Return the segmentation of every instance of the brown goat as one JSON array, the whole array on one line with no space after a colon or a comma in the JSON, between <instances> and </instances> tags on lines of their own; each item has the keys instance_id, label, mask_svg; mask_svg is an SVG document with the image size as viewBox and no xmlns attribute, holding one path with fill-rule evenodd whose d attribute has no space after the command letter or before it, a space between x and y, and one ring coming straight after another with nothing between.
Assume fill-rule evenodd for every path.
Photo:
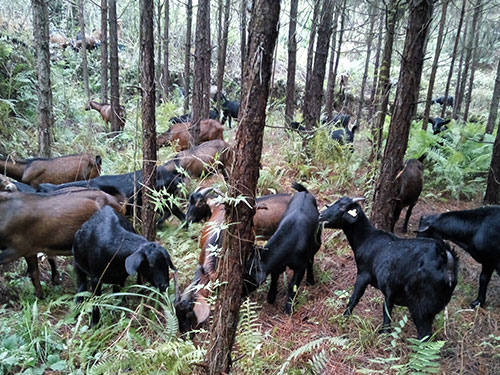
<instances>
[{"instance_id":1,"label":"brown goat","mask_svg":"<svg viewBox=\"0 0 500 375\"><path fill-rule=\"evenodd\" d=\"M229 144L220 139L208 141L197 146L180 152L171 160L164 165L168 171L175 172L177 168L182 168L188 173L190 177L200 177L204 172L207 174L211 174L220 169L226 178L227 176L227 171L232 163L232 151Z\"/></svg>"},{"instance_id":2,"label":"brown goat","mask_svg":"<svg viewBox=\"0 0 500 375\"><path fill-rule=\"evenodd\" d=\"M52 33L49 38L49 42L52 44L57 44L61 48L64 50L65 49L69 46L71 45L71 40L67 38L61 34L56 32L57 33Z\"/></svg>"},{"instance_id":3,"label":"brown goat","mask_svg":"<svg viewBox=\"0 0 500 375\"><path fill-rule=\"evenodd\" d=\"M176 140L178 141L177 146L177 151L185 150L189 148L191 137L190 131L191 123L178 123L172 125L169 130L158 136L157 143L157 147L160 148L168 143L172 143ZM199 143L201 143L217 139L223 140L223 135L224 127L218 121L210 119L200 121L200 126Z\"/></svg>"},{"instance_id":4,"label":"brown goat","mask_svg":"<svg viewBox=\"0 0 500 375\"><path fill-rule=\"evenodd\" d=\"M88 154L77 154L47 159L41 158L37 158L22 160L15 160L10 158L4 159L0 159L0 171L10 177L37 188L40 183L47 183L58 184L75 181L91 179L100 175L101 157Z\"/></svg>"},{"instance_id":5,"label":"brown goat","mask_svg":"<svg viewBox=\"0 0 500 375\"><path fill-rule=\"evenodd\" d=\"M108 204L121 213L123 209L119 199L99 190L94 190L77 188L70 190L62 190L56 194L51 195L15 192L0 192L0 241L0 249L5 249L0 254L0 264L5 264L13 261L21 257L25 257L28 264L28 271L36 291L36 297L43 298L43 293L39 279L38 263L36 256L38 252L43 252L50 256L61 255L71 255L71 249L75 232L98 210Z\"/></svg>"},{"instance_id":6,"label":"brown goat","mask_svg":"<svg viewBox=\"0 0 500 375\"><path fill-rule=\"evenodd\" d=\"M111 122L112 109L110 104L103 104L93 101L91 101L86 105L85 110L93 109L99 112L106 125ZM120 128L122 132L125 125L125 107L121 106L118 115Z\"/></svg>"}]
</instances>

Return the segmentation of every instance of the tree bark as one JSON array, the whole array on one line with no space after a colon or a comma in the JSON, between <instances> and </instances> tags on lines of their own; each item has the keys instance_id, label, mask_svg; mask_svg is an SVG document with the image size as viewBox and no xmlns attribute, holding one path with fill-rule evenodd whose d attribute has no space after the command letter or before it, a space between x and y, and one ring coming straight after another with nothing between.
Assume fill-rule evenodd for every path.
<instances>
[{"instance_id":1,"label":"tree bark","mask_svg":"<svg viewBox=\"0 0 500 375\"><path fill-rule=\"evenodd\" d=\"M121 130L123 126L123 120L120 116L121 113L120 108L119 83L119 74L118 51L117 23L116 8L116 0L109 0L109 30L110 34L109 38L110 58L110 77L111 111L111 132L117 132Z\"/></svg>"},{"instance_id":2,"label":"tree bark","mask_svg":"<svg viewBox=\"0 0 500 375\"><path fill-rule=\"evenodd\" d=\"M393 219L398 187L398 181L397 176L403 165L403 160L407 147L412 113L417 100L425 52L424 48L433 10L433 0L411 0L409 4L409 15L407 31L404 47L394 110L390 125L388 137L382 162L380 175L376 184L371 218L374 225L381 230L389 231Z\"/></svg>"},{"instance_id":3,"label":"tree bark","mask_svg":"<svg viewBox=\"0 0 500 375\"><path fill-rule=\"evenodd\" d=\"M50 73L49 31L49 22L47 4L45 0L32 0L33 24L33 32L36 55L37 79L37 90L38 102L37 106L39 130L38 133L38 151L40 156L45 157L50 157L51 153L51 134L54 121L52 109L52 97Z\"/></svg>"},{"instance_id":4,"label":"tree bark","mask_svg":"<svg viewBox=\"0 0 500 375\"><path fill-rule=\"evenodd\" d=\"M169 92L170 81L169 62L169 12L170 14L169 0L164 0L164 17L163 40L163 64L162 87L162 93L163 101L167 103Z\"/></svg>"},{"instance_id":5,"label":"tree bark","mask_svg":"<svg viewBox=\"0 0 500 375\"><path fill-rule=\"evenodd\" d=\"M190 95L190 90L191 62L191 43L192 21L192 14L193 10L192 0L187 0L186 5L186 12L187 16L186 23L185 62L184 85L184 112L187 113L189 109Z\"/></svg>"},{"instance_id":6,"label":"tree bark","mask_svg":"<svg viewBox=\"0 0 500 375\"><path fill-rule=\"evenodd\" d=\"M473 39L472 52L470 74L468 89L466 97L463 119L466 122L468 119L470 105L472 97L472 93L474 82L475 71L477 66L477 51L479 47L479 40L480 30L478 27L480 16L482 11L482 7L481 0L477 0L474 10L473 21L472 27L474 31L472 41Z\"/></svg>"},{"instance_id":7,"label":"tree bark","mask_svg":"<svg viewBox=\"0 0 500 375\"><path fill-rule=\"evenodd\" d=\"M287 125L290 125L294 118L295 100L295 85L296 63L297 47L296 32L297 22L298 4L298 0L291 0L290 9L290 18L288 40L288 63L285 107L285 120Z\"/></svg>"},{"instance_id":8,"label":"tree bark","mask_svg":"<svg viewBox=\"0 0 500 375\"><path fill-rule=\"evenodd\" d=\"M448 76L446 84L445 95L444 93L445 98L444 103L442 107L441 113L441 117L444 117L447 105L447 99L449 95L449 91L451 82L451 78L453 74L453 70L459 43L461 30L465 13L466 6L467 0L463 0L460 16L459 23L457 27L457 37L456 35L453 51L451 57L450 67ZM457 105L457 112L460 108L458 103L461 99L460 93L455 99L455 105ZM457 85L459 84L457 81Z\"/></svg>"},{"instance_id":9,"label":"tree bark","mask_svg":"<svg viewBox=\"0 0 500 375\"><path fill-rule=\"evenodd\" d=\"M244 73L245 75L245 65L247 49L247 31L246 33L247 27L247 0L241 0L240 9L241 16L240 25L240 43L241 65L241 87L243 87L245 80Z\"/></svg>"},{"instance_id":10,"label":"tree bark","mask_svg":"<svg viewBox=\"0 0 500 375\"><path fill-rule=\"evenodd\" d=\"M328 75L328 80L327 87L325 95L325 107L326 117L328 121L331 121L333 117L334 101L334 90L335 86L336 74L334 74L334 69L336 58L336 37L338 30L338 18L340 10L336 5L335 8L335 14L333 22L331 46Z\"/></svg>"},{"instance_id":11,"label":"tree bark","mask_svg":"<svg viewBox=\"0 0 500 375\"><path fill-rule=\"evenodd\" d=\"M191 122L191 148L199 144L200 122L202 118L208 118L210 101L210 63L211 57L210 34L210 0L199 0L198 5L196 29L195 51L194 72L193 99Z\"/></svg>"},{"instance_id":12,"label":"tree bark","mask_svg":"<svg viewBox=\"0 0 500 375\"><path fill-rule=\"evenodd\" d=\"M308 46L306 68L305 93L310 91L311 77L312 69L313 65L314 51L314 45L316 36L317 20L318 19L321 2L321 0L312 0L314 1L312 21L311 22L311 27ZM306 94L304 94L304 106L303 110L305 110Z\"/></svg>"},{"instance_id":13,"label":"tree bark","mask_svg":"<svg viewBox=\"0 0 500 375\"><path fill-rule=\"evenodd\" d=\"M88 77L88 70L87 53L86 36L85 31L84 8L84 0L79 0L78 4L79 8L79 17L80 29L82 40L81 48L82 56L82 75L84 86L85 94L87 98L87 102L89 102L91 98L90 93Z\"/></svg>"},{"instance_id":14,"label":"tree bark","mask_svg":"<svg viewBox=\"0 0 500 375\"><path fill-rule=\"evenodd\" d=\"M379 159L382 142L382 136L389 99L389 95L391 86L390 81L390 75L395 32L396 24L401 13L399 8L400 4L399 0L390 0L386 10L386 32L382 62L378 72L378 79L376 100L378 110L372 125L372 136L373 142L369 161Z\"/></svg>"},{"instance_id":15,"label":"tree bark","mask_svg":"<svg viewBox=\"0 0 500 375\"><path fill-rule=\"evenodd\" d=\"M157 47L157 57L154 62L157 62L157 67L155 70L155 86L158 91L158 94L155 94L156 105L160 105L160 100L162 96L162 92L161 89L162 85L161 83L162 77L161 77L163 69L162 68L162 38L163 40L161 22L163 10L163 5L161 1L162 0L158 0L157 7L156 20L157 26L157 30L156 32L158 36Z\"/></svg>"},{"instance_id":16,"label":"tree bark","mask_svg":"<svg viewBox=\"0 0 500 375\"><path fill-rule=\"evenodd\" d=\"M422 127L423 130L427 130L428 121L429 117L435 79L437 71L442 44L443 37L445 24L446 20L446 16L449 0L443 0L442 4L441 15L437 39L436 43L436 47L429 80L429 84L426 98L425 105Z\"/></svg>"},{"instance_id":17,"label":"tree bark","mask_svg":"<svg viewBox=\"0 0 500 375\"><path fill-rule=\"evenodd\" d=\"M497 70L495 82L492 98L491 100L489 114L485 133L492 134L496 121L498 112L500 96L500 59L497 66Z\"/></svg>"},{"instance_id":18,"label":"tree bark","mask_svg":"<svg viewBox=\"0 0 500 375\"><path fill-rule=\"evenodd\" d=\"M498 130L493 148L492 158L488 175L488 179L487 186L484 198L484 204L500 205L500 130ZM498 74L496 83L498 83ZM497 101L497 109L498 107L498 99Z\"/></svg>"},{"instance_id":19,"label":"tree bark","mask_svg":"<svg viewBox=\"0 0 500 375\"><path fill-rule=\"evenodd\" d=\"M142 208L141 212L142 220L142 234L150 241L154 241L156 234L156 223L155 218L154 205L150 198L150 191L155 189L156 183L156 163L157 159L156 146L155 113L155 78L154 55L153 19L154 9L154 1L140 0L140 55L142 103L141 107L143 142L143 183L145 187L142 191Z\"/></svg>"},{"instance_id":20,"label":"tree bark","mask_svg":"<svg viewBox=\"0 0 500 375\"><path fill-rule=\"evenodd\" d=\"M217 92L222 93L223 87L224 72L226 61L226 57L228 38L229 26L230 4L230 0L226 0L223 7L223 1L219 0L220 9L219 12L219 30L218 53L217 78ZM221 113L221 108L220 95L217 98L217 110ZM225 16L222 19L222 14ZM225 10L222 12L222 8Z\"/></svg>"},{"instance_id":21,"label":"tree bark","mask_svg":"<svg viewBox=\"0 0 500 375\"><path fill-rule=\"evenodd\" d=\"M107 0L101 0L101 50L101 103L106 104L108 101L108 35L108 7Z\"/></svg>"},{"instance_id":22,"label":"tree bark","mask_svg":"<svg viewBox=\"0 0 500 375\"><path fill-rule=\"evenodd\" d=\"M372 125L373 129L375 106L376 108L375 97L377 90L378 75L379 71L380 59L380 53L382 45L383 33L384 23L384 19L383 15L379 14L379 18L378 33L376 50L374 66L373 72L372 88L371 86L370 100L369 119L371 119Z\"/></svg>"},{"instance_id":23,"label":"tree bark","mask_svg":"<svg viewBox=\"0 0 500 375\"><path fill-rule=\"evenodd\" d=\"M362 111L364 104L364 99L366 83L368 77L368 73L371 53L372 47L373 37L373 33L375 25L376 18L375 13L375 6L372 4L369 11L369 17L370 21L369 32L366 39L367 48L367 52L365 62L364 71L361 84L359 105L357 113L356 123L355 124L359 127L362 115Z\"/></svg>"},{"instance_id":24,"label":"tree bark","mask_svg":"<svg viewBox=\"0 0 500 375\"><path fill-rule=\"evenodd\" d=\"M233 169L230 179L230 197L236 197L242 195L249 197L248 201L251 207L242 202L234 206L226 203L226 219L229 224L223 239L223 248L220 254L218 270L220 283L215 309L216 313L210 331L210 340L206 361L209 374L213 375L231 372L231 350L233 346L239 315L243 285L243 274L245 262L253 248L254 236L252 228L254 211L256 187L259 175L259 168L263 142L263 137L272 61L272 56L277 36L277 26L280 8L280 1L254 0L249 32L249 43L247 63L245 67L246 82L243 88L241 118L237 131L234 149L235 155Z\"/></svg>"},{"instance_id":25,"label":"tree bark","mask_svg":"<svg viewBox=\"0 0 500 375\"><path fill-rule=\"evenodd\" d=\"M337 76L341 50L343 42L344 33L344 29L346 16L347 0L344 0L343 3L341 10L341 18L339 36L338 45L337 49L333 75L332 80L333 85L332 88L332 94L334 98L335 96L334 91L336 82L336 78ZM328 119L331 120L331 118ZM334 101L335 103L335 98Z\"/></svg>"},{"instance_id":26,"label":"tree bark","mask_svg":"<svg viewBox=\"0 0 500 375\"><path fill-rule=\"evenodd\" d=\"M304 104L303 117L307 131L313 129L320 120L321 112L321 108L323 97L323 86L326 70L326 64L328 56L330 38L332 29L331 28L334 4L334 0L323 0L323 4L321 12L321 17L318 29L318 35L312 72L310 76L309 85L306 81L306 89L304 97Z\"/></svg>"},{"instance_id":27,"label":"tree bark","mask_svg":"<svg viewBox=\"0 0 500 375\"><path fill-rule=\"evenodd\" d=\"M464 62L465 49L467 30L468 24L466 23L463 35L462 41L462 45L463 47L460 53L460 58L457 71L457 76L456 80L454 96L457 99L454 102L452 113L452 117L456 120L458 117L458 113L457 111L458 107L457 105L460 92L460 88L461 76L463 68ZM459 37L459 35L456 36Z\"/></svg>"}]
</instances>

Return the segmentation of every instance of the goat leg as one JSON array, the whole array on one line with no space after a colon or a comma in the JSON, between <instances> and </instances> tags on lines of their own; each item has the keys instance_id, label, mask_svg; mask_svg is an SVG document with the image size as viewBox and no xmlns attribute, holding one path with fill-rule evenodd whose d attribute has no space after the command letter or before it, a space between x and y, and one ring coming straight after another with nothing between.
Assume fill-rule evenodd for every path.
<instances>
[{"instance_id":1,"label":"goat leg","mask_svg":"<svg viewBox=\"0 0 500 375\"><path fill-rule=\"evenodd\" d=\"M86 273L75 263L74 262L74 267L77 277L77 283L78 287L77 290L77 294L88 290L87 280L87 276ZM83 301L83 297L81 296L77 296L75 302L78 304L82 302Z\"/></svg>"},{"instance_id":2,"label":"goat leg","mask_svg":"<svg viewBox=\"0 0 500 375\"><path fill-rule=\"evenodd\" d=\"M100 296L102 292L101 289L103 284L99 282L99 279L92 279L91 282L91 287L94 296ZM94 307L92 311L91 325L91 329L92 328L97 325L100 319L100 312L98 307Z\"/></svg>"},{"instance_id":3,"label":"goat leg","mask_svg":"<svg viewBox=\"0 0 500 375\"><path fill-rule=\"evenodd\" d=\"M306 269L305 267L298 270L294 270L294 273L292 278L288 287L288 291L287 300L284 308L284 312L289 315L293 314L292 313L292 304L296 294L296 292L304 276Z\"/></svg>"},{"instance_id":4,"label":"goat leg","mask_svg":"<svg viewBox=\"0 0 500 375\"><path fill-rule=\"evenodd\" d=\"M276 299L277 289L277 285L280 273L272 273L271 276L271 282L267 298L267 302L273 305Z\"/></svg>"},{"instance_id":5,"label":"goat leg","mask_svg":"<svg viewBox=\"0 0 500 375\"><path fill-rule=\"evenodd\" d=\"M495 265L489 265L483 264L480 276L478 297L471 304L471 308L475 308L479 305L484 306L486 300L486 296L487 288L489 282L492 274L495 268Z\"/></svg>"},{"instance_id":6,"label":"goat leg","mask_svg":"<svg viewBox=\"0 0 500 375\"><path fill-rule=\"evenodd\" d=\"M306 284L309 285L315 285L315 279L313 269L313 263L314 259L312 258L308 261L307 266L307 271Z\"/></svg>"},{"instance_id":7,"label":"goat leg","mask_svg":"<svg viewBox=\"0 0 500 375\"><path fill-rule=\"evenodd\" d=\"M383 308L383 324L381 330L380 328L380 333L388 333L390 330L390 325L392 320L391 317L392 312L394 304L392 302L390 298L391 297L386 296L384 301Z\"/></svg>"},{"instance_id":8,"label":"goat leg","mask_svg":"<svg viewBox=\"0 0 500 375\"><path fill-rule=\"evenodd\" d=\"M416 204L410 204L408 208L406 214L404 223L402 227L402 231L403 233L407 233L408 224L412 211L412 210L415 205Z\"/></svg>"},{"instance_id":9,"label":"goat leg","mask_svg":"<svg viewBox=\"0 0 500 375\"><path fill-rule=\"evenodd\" d=\"M61 280L60 275L57 268L57 264L55 258L56 257L48 257L48 261L51 268L51 280L53 285L57 285L60 284Z\"/></svg>"},{"instance_id":10,"label":"goat leg","mask_svg":"<svg viewBox=\"0 0 500 375\"><path fill-rule=\"evenodd\" d=\"M43 291L40 282L39 275L39 271L37 255L35 254L36 255L26 256L25 258L27 263L28 269L28 273L30 277L35 289L35 293L37 298L42 299L44 298L43 293Z\"/></svg>"},{"instance_id":11,"label":"goat leg","mask_svg":"<svg viewBox=\"0 0 500 375\"><path fill-rule=\"evenodd\" d=\"M357 304L363 295L368 284L369 284L370 276L368 273L357 274L357 278L355 284L353 293L350 298L348 305L344 313L344 316L350 316L354 308Z\"/></svg>"}]
</instances>

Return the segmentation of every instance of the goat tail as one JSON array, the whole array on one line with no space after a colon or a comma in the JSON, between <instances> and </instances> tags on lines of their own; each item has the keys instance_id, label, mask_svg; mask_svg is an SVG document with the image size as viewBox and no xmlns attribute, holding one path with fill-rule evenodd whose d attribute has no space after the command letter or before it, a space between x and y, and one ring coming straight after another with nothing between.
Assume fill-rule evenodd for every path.
<instances>
[{"instance_id":1,"label":"goat tail","mask_svg":"<svg viewBox=\"0 0 500 375\"><path fill-rule=\"evenodd\" d=\"M299 192L308 192L307 188L305 187L301 184L296 181L294 181L291 186L292 186L292 188Z\"/></svg>"}]
</instances>

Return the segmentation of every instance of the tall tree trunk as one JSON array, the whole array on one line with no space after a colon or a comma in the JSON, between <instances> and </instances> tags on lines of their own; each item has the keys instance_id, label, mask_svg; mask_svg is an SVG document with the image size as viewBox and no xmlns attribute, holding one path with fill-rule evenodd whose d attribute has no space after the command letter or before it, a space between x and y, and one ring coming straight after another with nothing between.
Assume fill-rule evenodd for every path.
<instances>
[{"instance_id":1,"label":"tall tree trunk","mask_svg":"<svg viewBox=\"0 0 500 375\"><path fill-rule=\"evenodd\" d=\"M241 87L243 87L245 80L245 65L247 49L247 43L246 45L247 39L247 0L241 0L240 9L241 16L240 25L240 44L241 66Z\"/></svg>"},{"instance_id":2,"label":"tall tree trunk","mask_svg":"<svg viewBox=\"0 0 500 375\"><path fill-rule=\"evenodd\" d=\"M307 55L306 70L305 93L310 92L311 76L313 64L314 52L314 47L316 35L317 24L321 2L321 0L314 0L313 13L311 23L311 27L308 46ZM304 105L303 111L305 111L306 95L304 93L304 102L303 107Z\"/></svg>"},{"instance_id":3,"label":"tall tree trunk","mask_svg":"<svg viewBox=\"0 0 500 375\"><path fill-rule=\"evenodd\" d=\"M90 93L88 77L87 49L85 28L84 11L84 0L79 0L78 7L79 5L79 17L80 29L82 40L81 48L82 56L82 73L84 86L85 94L87 98L87 102L89 102L91 98Z\"/></svg>"},{"instance_id":4,"label":"tall tree trunk","mask_svg":"<svg viewBox=\"0 0 500 375\"><path fill-rule=\"evenodd\" d=\"M51 133L54 121L52 109L52 97L50 73L49 31L49 22L47 4L45 0L32 0L33 24L33 33L36 52L37 82L37 90L38 102L37 106L39 130L38 135L38 151L40 156L45 157L50 157L51 153Z\"/></svg>"},{"instance_id":5,"label":"tall tree trunk","mask_svg":"<svg viewBox=\"0 0 500 375\"><path fill-rule=\"evenodd\" d=\"M101 52L101 103L106 104L108 101L108 7L107 0L101 0Z\"/></svg>"},{"instance_id":6,"label":"tall tree trunk","mask_svg":"<svg viewBox=\"0 0 500 375\"><path fill-rule=\"evenodd\" d=\"M398 87L396 95L394 112L391 120L388 137L382 162L380 175L376 184L372 213L372 222L378 229L390 231L396 202L398 184L397 176L403 165L403 159L407 148L412 112L417 100L425 52L424 48L433 10L433 0L410 0L409 5L409 15L407 31L403 53Z\"/></svg>"},{"instance_id":7,"label":"tall tree trunk","mask_svg":"<svg viewBox=\"0 0 500 375\"><path fill-rule=\"evenodd\" d=\"M485 132L488 134L492 134L496 121L498 112L500 96L500 59L497 66L497 70L495 82L492 98L491 100L489 114Z\"/></svg>"},{"instance_id":8,"label":"tall tree trunk","mask_svg":"<svg viewBox=\"0 0 500 375\"><path fill-rule=\"evenodd\" d=\"M347 0L344 0L343 3L341 10L341 18L339 36L335 62L333 74L332 79L333 86L332 87L332 95L335 97L335 94L334 94L336 79L338 71L341 50L343 42L344 30L346 15L347 4ZM334 100L335 103L335 98Z\"/></svg>"},{"instance_id":9,"label":"tall tree trunk","mask_svg":"<svg viewBox=\"0 0 500 375\"><path fill-rule=\"evenodd\" d=\"M155 86L158 91L158 95L155 95L156 104L159 105L162 94L161 87L161 83L162 77L161 77L163 69L162 66L162 31L161 22L163 10L163 4L161 0L158 0L156 17L158 41L157 42L157 57L154 62L157 62L157 67L155 70Z\"/></svg>"},{"instance_id":10,"label":"tall tree trunk","mask_svg":"<svg viewBox=\"0 0 500 375\"><path fill-rule=\"evenodd\" d=\"M193 9L192 0L187 0L186 5L186 12L187 16L186 25L186 35L185 54L184 92L184 112L187 113L189 109L190 97L190 90L191 62L191 44L192 22L192 15Z\"/></svg>"},{"instance_id":11,"label":"tall tree trunk","mask_svg":"<svg viewBox=\"0 0 500 375\"><path fill-rule=\"evenodd\" d=\"M311 72L309 85L306 81L306 89L304 97L304 107L303 116L306 127L309 131L314 128L320 120L321 112L321 108L323 97L323 86L326 70L326 64L328 56L330 38L332 29L331 28L334 4L334 0L323 0L323 4L321 12L321 17L318 29L318 35L312 73Z\"/></svg>"},{"instance_id":12,"label":"tall tree trunk","mask_svg":"<svg viewBox=\"0 0 500 375\"><path fill-rule=\"evenodd\" d=\"M218 43L218 54L217 77L217 92L221 93L223 89L223 84L224 72L226 61L226 56L228 39L229 25L230 5L230 0L226 0L223 7L223 1L219 0L219 4L221 9L219 11L219 18L220 22L219 29L219 33L220 39ZM220 96L217 96L217 109L220 114L221 110ZM223 14L224 16L222 20L222 7L224 8Z\"/></svg>"},{"instance_id":13,"label":"tall tree trunk","mask_svg":"<svg viewBox=\"0 0 500 375\"><path fill-rule=\"evenodd\" d=\"M427 126L430 113L430 109L434 86L439 60L441 50L445 24L446 20L446 16L449 0L443 0L441 12L441 16L435 50L434 55L429 82L425 105L422 128L423 130L427 130Z\"/></svg>"},{"instance_id":14,"label":"tall tree trunk","mask_svg":"<svg viewBox=\"0 0 500 375\"><path fill-rule=\"evenodd\" d=\"M467 30L468 24L466 23L463 35L462 42L462 46L463 46L460 53L460 57L457 71L457 75L455 87L454 98L456 98L454 101L452 113L452 117L456 120L458 117L458 106L457 106L460 89L461 76L463 68L464 62L465 49ZM458 34L457 37L461 37Z\"/></svg>"},{"instance_id":15,"label":"tall tree trunk","mask_svg":"<svg viewBox=\"0 0 500 375\"><path fill-rule=\"evenodd\" d=\"M386 29L383 56L381 65L377 74L378 78L376 100L377 112L376 117L372 124L372 136L373 142L369 160L372 161L379 158L382 141L382 136L389 99L390 87L391 89L390 78L392 55L396 24L401 13L399 8L400 4L399 0L390 0L386 10L385 23Z\"/></svg>"},{"instance_id":16,"label":"tall tree trunk","mask_svg":"<svg viewBox=\"0 0 500 375\"><path fill-rule=\"evenodd\" d=\"M500 205L500 129L498 129L493 149L492 157L489 171L488 176L487 186L484 198L484 203L487 204ZM497 74L495 88L498 88L500 79L499 74ZM497 94L496 106L496 110L498 110L498 96ZM500 62L499 65L499 69L497 73L500 73Z\"/></svg>"},{"instance_id":17,"label":"tall tree trunk","mask_svg":"<svg viewBox=\"0 0 500 375\"><path fill-rule=\"evenodd\" d=\"M109 34L110 62L110 79L111 113L111 132L119 132L122 128L124 120L120 117L121 113L120 108L119 85L119 75L118 52L117 24L116 7L116 0L109 0L109 28L110 36Z\"/></svg>"},{"instance_id":18,"label":"tall tree trunk","mask_svg":"<svg viewBox=\"0 0 500 375\"><path fill-rule=\"evenodd\" d=\"M480 30L478 27L480 16L482 11L482 7L481 0L477 0L474 10L473 21L472 27L474 31L472 40L473 40L472 50L471 65L471 70L466 98L463 119L466 122L468 119L469 110L472 97L472 92L473 88L475 71L477 66L477 51L479 47L479 40Z\"/></svg>"},{"instance_id":19,"label":"tall tree trunk","mask_svg":"<svg viewBox=\"0 0 500 375\"><path fill-rule=\"evenodd\" d=\"M327 87L325 95L325 107L326 117L328 121L331 121L333 117L334 101L334 95L335 81L336 77L334 73L335 58L336 46L336 37L338 29L338 18L340 10L336 5L335 7L335 14L333 22L332 33L332 37L330 49L330 56L328 74L328 80Z\"/></svg>"},{"instance_id":20,"label":"tall tree trunk","mask_svg":"<svg viewBox=\"0 0 500 375\"><path fill-rule=\"evenodd\" d=\"M372 4L370 7L369 14L370 24L366 42L367 46L367 53L366 55L364 71L362 79L360 94L360 98L356 121L355 125L359 126L362 114L362 110L364 105L364 99L366 83L368 77L368 73L371 53L372 47L373 37L373 33L375 25L376 18L375 11L375 6Z\"/></svg>"},{"instance_id":21,"label":"tall tree trunk","mask_svg":"<svg viewBox=\"0 0 500 375\"><path fill-rule=\"evenodd\" d=\"M198 145L199 141L200 125L200 120L209 117L210 93L210 63L211 57L210 34L210 0L199 0L198 5L196 29L195 51L194 72L193 99L191 122L192 125L190 129L192 137L192 142L191 147Z\"/></svg>"},{"instance_id":22,"label":"tall tree trunk","mask_svg":"<svg viewBox=\"0 0 500 375\"><path fill-rule=\"evenodd\" d=\"M143 183L145 187L142 191L142 208L141 212L142 220L142 234L150 241L154 241L156 233L156 225L154 208L154 204L149 195L151 190L154 190L156 185L156 163L157 159L156 148L155 109L155 82L154 49L153 23L154 5L153 1L144 0L140 0L140 59L142 103L141 107L143 142Z\"/></svg>"},{"instance_id":23,"label":"tall tree trunk","mask_svg":"<svg viewBox=\"0 0 500 375\"><path fill-rule=\"evenodd\" d=\"M370 99L369 118L371 120L373 128L375 106L376 108L375 97L377 90L378 75L379 71L380 59L380 53L382 45L383 34L384 22L384 18L382 14L379 14L379 20L377 42L375 58L373 73L372 88L371 86Z\"/></svg>"},{"instance_id":24,"label":"tall tree trunk","mask_svg":"<svg viewBox=\"0 0 500 375\"><path fill-rule=\"evenodd\" d=\"M286 92L285 119L287 126L294 120L295 96L295 85L296 63L297 46L296 33L298 6L298 0L291 0L290 9L290 18L288 40L288 62L287 77Z\"/></svg>"},{"instance_id":25,"label":"tall tree trunk","mask_svg":"<svg viewBox=\"0 0 500 375\"><path fill-rule=\"evenodd\" d=\"M441 117L444 117L447 105L447 99L449 95L449 91L451 82L451 78L453 74L453 70L459 43L462 26L465 13L466 6L467 0L463 0L460 16L459 23L457 27L457 37L456 35L453 51L451 57L450 67L446 85L445 93L444 94L445 98L444 103L442 106ZM460 93L455 99L457 107L458 112L460 107L459 107L458 103L461 99ZM458 81L456 84L459 85Z\"/></svg>"},{"instance_id":26,"label":"tall tree trunk","mask_svg":"<svg viewBox=\"0 0 500 375\"><path fill-rule=\"evenodd\" d=\"M235 205L226 204L226 218L229 225L224 236L218 269L219 279L218 295L215 309L216 313L210 331L210 341L206 360L209 375L230 373L231 361L230 356L234 341L239 315L243 285L243 274L245 262L252 250L254 241L253 221L256 187L259 175L259 168L261 156L272 60L272 55L277 35L277 26L280 8L280 1L254 0L249 32L248 60L245 69L246 82L243 88L241 118L238 128L234 148L235 158L229 185L231 197L247 196L251 207L242 202Z\"/></svg>"},{"instance_id":27,"label":"tall tree trunk","mask_svg":"<svg viewBox=\"0 0 500 375\"><path fill-rule=\"evenodd\" d=\"M169 0L164 0L164 17L163 40L163 61L162 88L162 93L163 101L167 102L168 98L170 82L169 61L169 15L170 11L169 6Z\"/></svg>"}]
</instances>

